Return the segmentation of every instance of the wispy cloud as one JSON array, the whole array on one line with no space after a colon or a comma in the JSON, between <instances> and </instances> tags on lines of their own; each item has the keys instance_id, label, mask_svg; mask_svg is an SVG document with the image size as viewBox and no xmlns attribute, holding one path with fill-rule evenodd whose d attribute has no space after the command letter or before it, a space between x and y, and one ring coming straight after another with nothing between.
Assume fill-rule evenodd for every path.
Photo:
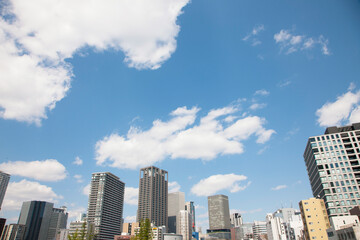
<instances>
[{"instance_id":1,"label":"wispy cloud","mask_svg":"<svg viewBox=\"0 0 360 240\"><path fill-rule=\"evenodd\" d=\"M256 46L261 44L262 42L256 37L258 36L260 32L264 31L265 29L264 25L260 24L261 25L256 25L252 30L252 31L245 36L245 37L241 40L250 42L252 46Z\"/></svg>"},{"instance_id":2,"label":"wispy cloud","mask_svg":"<svg viewBox=\"0 0 360 240\"><path fill-rule=\"evenodd\" d=\"M83 164L83 160L79 157L77 156L74 161L73 164L80 166Z\"/></svg>"},{"instance_id":3,"label":"wispy cloud","mask_svg":"<svg viewBox=\"0 0 360 240\"><path fill-rule=\"evenodd\" d=\"M82 183L83 182L82 175L80 175L76 174L75 176L74 174L74 177L78 183Z\"/></svg>"},{"instance_id":4,"label":"wispy cloud","mask_svg":"<svg viewBox=\"0 0 360 240\"><path fill-rule=\"evenodd\" d=\"M271 93L270 92L264 89L259 89L261 90L257 90L254 94L254 95L267 96Z\"/></svg>"},{"instance_id":5,"label":"wispy cloud","mask_svg":"<svg viewBox=\"0 0 360 240\"><path fill-rule=\"evenodd\" d=\"M360 91L353 92L354 88L354 84L350 86L348 92L347 92L340 96L333 102L328 102L324 104L321 108L316 111L316 114L318 118L317 121L320 126L328 127L329 126L337 126L356 122L360 122Z\"/></svg>"},{"instance_id":6,"label":"wispy cloud","mask_svg":"<svg viewBox=\"0 0 360 240\"><path fill-rule=\"evenodd\" d=\"M287 55L298 51L303 51L311 49L315 47L316 46L320 46L320 47L322 54L327 55L331 55L330 51L328 47L329 43L328 39L324 38L325 37L321 35L317 38L311 37L307 37L304 35L296 35L292 33L290 32L292 31L282 29L282 30L274 35L274 39L276 43L280 46L280 50Z\"/></svg>"},{"instance_id":7,"label":"wispy cloud","mask_svg":"<svg viewBox=\"0 0 360 240\"><path fill-rule=\"evenodd\" d=\"M278 185L278 186L271 188L271 190L276 191L287 188L287 185Z\"/></svg>"},{"instance_id":8,"label":"wispy cloud","mask_svg":"<svg viewBox=\"0 0 360 240\"><path fill-rule=\"evenodd\" d=\"M181 187L178 182L174 181L175 182L169 182L168 185L169 190L168 191L169 193L178 192L179 192Z\"/></svg>"},{"instance_id":9,"label":"wispy cloud","mask_svg":"<svg viewBox=\"0 0 360 240\"><path fill-rule=\"evenodd\" d=\"M276 131L264 128L266 119L256 116L246 116L230 123L224 120L239 112L238 108L234 106L229 106L223 108L215 109L208 112L206 116L199 118L199 124L194 124L198 116L199 108L195 107L189 109L186 107L181 107L177 109L170 114L171 118L167 121L155 120L152 127L148 130L144 131L136 127L131 127L126 136L121 136L115 133L102 139L96 143L96 160L98 165L106 165L119 168L124 168L135 169L142 166L151 165L162 161L166 158L171 158L200 159L204 161L208 161L215 158L219 155L240 154L244 151L242 142L246 140L254 134L257 138L256 142L261 144L267 142Z\"/></svg>"}]
</instances>

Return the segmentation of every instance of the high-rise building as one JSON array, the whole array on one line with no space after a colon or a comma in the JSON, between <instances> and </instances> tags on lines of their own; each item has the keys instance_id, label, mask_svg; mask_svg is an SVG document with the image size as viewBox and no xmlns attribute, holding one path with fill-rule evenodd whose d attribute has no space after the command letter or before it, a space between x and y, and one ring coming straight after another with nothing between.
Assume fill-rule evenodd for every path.
<instances>
[{"instance_id":1,"label":"high-rise building","mask_svg":"<svg viewBox=\"0 0 360 240\"><path fill-rule=\"evenodd\" d=\"M64 206L63 206L59 208L53 208L52 214L50 220L49 228L47 236L47 240L53 240L56 236L56 235L60 230L61 229L66 229L67 221L68 217L67 208Z\"/></svg>"},{"instance_id":2,"label":"high-rise building","mask_svg":"<svg viewBox=\"0 0 360 240\"><path fill-rule=\"evenodd\" d=\"M185 206L185 210L189 212L191 219L191 224L192 230L190 231L195 232L196 232L195 215L195 207L194 202L190 201L191 202L186 202Z\"/></svg>"},{"instance_id":3,"label":"high-rise building","mask_svg":"<svg viewBox=\"0 0 360 240\"><path fill-rule=\"evenodd\" d=\"M181 210L185 210L185 194L182 192L175 192L173 193L169 193L168 196L168 232L171 233L175 233L180 234L177 230L177 221L179 217L179 213Z\"/></svg>"},{"instance_id":4,"label":"high-rise building","mask_svg":"<svg viewBox=\"0 0 360 240\"><path fill-rule=\"evenodd\" d=\"M324 199L327 212L329 217L336 216L349 215L349 210L356 205L360 205L360 194L359 190L360 182L360 123L355 123L351 125L340 127L328 127L323 135L314 136L309 138L307 144L304 154L304 158L312 190L314 197Z\"/></svg>"},{"instance_id":5,"label":"high-rise building","mask_svg":"<svg viewBox=\"0 0 360 240\"><path fill-rule=\"evenodd\" d=\"M208 197L208 208L209 222L209 226L210 230L215 230L228 229L228 231L231 227L230 221L230 217L229 204L228 197L224 195L214 195Z\"/></svg>"},{"instance_id":6,"label":"high-rise building","mask_svg":"<svg viewBox=\"0 0 360 240\"><path fill-rule=\"evenodd\" d=\"M23 202L18 222L19 225L25 225L26 228L24 240L31 240L35 239L40 240L46 240L47 238L49 227L53 209L53 203L42 201L30 201L26 202Z\"/></svg>"},{"instance_id":7,"label":"high-rise building","mask_svg":"<svg viewBox=\"0 0 360 240\"><path fill-rule=\"evenodd\" d=\"M239 213L234 213L232 214L231 215L230 222L232 227L240 227L242 224L243 223L241 214Z\"/></svg>"},{"instance_id":8,"label":"high-rise building","mask_svg":"<svg viewBox=\"0 0 360 240\"><path fill-rule=\"evenodd\" d=\"M254 221L253 228L253 233L254 239L262 239L264 235L268 235L267 234L266 222L262 221Z\"/></svg>"},{"instance_id":9,"label":"high-rise building","mask_svg":"<svg viewBox=\"0 0 360 240\"><path fill-rule=\"evenodd\" d=\"M299 201L299 203L302 219L304 226L305 239L327 239L327 235L326 231L330 226L328 217L323 199L309 198L311 199Z\"/></svg>"},{"instance_id":10,"label":"high-rise building","mask_svg":"<svg viewBox=\"0 0 360 240\"><path fill-rule=\"evenodd\" d=\"M106 239L113 240L115 235L121 235L123 210L125 184L116 176L109 172L102 172L100 173L93 173L92 175L88 206L87 222L94 224L94 233L97 239L105 240Z\"/></svg>"},{"instance_id":11,"label":"high-rise building","mask_svg":"<svg viewBox=\"0 0 360 240\"><path fill-rule=\"evenodd\" d=\"M176 234L179 234L183 236L183 240L191 240L192 238L192 236L191 217L189 212L185 210L181 210L178 214L177 223L177 230Z\"/></svg>"},{"instance_id":12,"label":"high-rise building","mask_svg":"<svg viewBox=\"0 0 360 240\"><path fill-rule=\"evenodd\" d=\"M6 225L2 234L0 240L24 240L25 238L25 236L26 226L21 224L8 224L10 225Z\"/></svg>"},{"instance_id":13,"label":"high-rise building","mask_svg":"<svg viewBox=\"0 0 360 240\"><path fill-rule=\"evenodd\" d=\"M0 211L1 209L1 208L6 191L10 178L10 175L1 171L0 172Z\"/></svg>"},{"instance_id":14,"label":"high-rise building","mask_svg":"<svg viewBox=\"0 0 360 240\"><path fill-rule=\"evenodd\" d=\"M137 220L138 222L145 219L149 219L155 226L168 226L168 172L153 166L140 169L139 192L138 205Z\"/></svg>"}]
</instances>

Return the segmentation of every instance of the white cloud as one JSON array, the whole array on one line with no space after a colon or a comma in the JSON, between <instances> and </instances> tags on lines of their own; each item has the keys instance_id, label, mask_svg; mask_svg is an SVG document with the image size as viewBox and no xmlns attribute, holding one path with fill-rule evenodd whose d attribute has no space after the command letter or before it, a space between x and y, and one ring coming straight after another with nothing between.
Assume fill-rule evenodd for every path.
<instances>
[{"instance_id":1,"label":"white cloud","mask_svg":"<svg viewBox=\"0 0 360 240\"><path fill-rule=\"evenodd\" d=\"M74 174L74 177L78 183L82 183L83 182L82 175L80 175L76 174L75 176Z\"/></svg>"},{"instance_id":2,"label":"white cloud","mask_svg":"<svg viewBox=\"0 0 360 240\"><path fill-rule=\"evenodd\" d=\"M28 181L24 179L19 182L10 182L6 192L2 209L11 210L18 210L21 208L23 201L30 201L34 200L45 201L56 203L60 199L62 199L62 196L56 194L52 189L52 188L45 185L41 185L40 183L36 182Z\"/></svg>"},{"instance_id":3,"label":"white cloud","mask_svg":"<svg viewBox=\"0 0 360 240\"><path fill-rule=\"evenodd\" d=\"M42 181L58 181L63 180L66 176L66 169L61 163L54 159L46 159L48 160L27 162L21 161L8 162L0 164L0 169L12 175L19 176L36 179Z\"/></svg>"},{"instance_id":4,"label":"white cloud","mask_svg":"<svg viewBox=\"0 0 360 240\"><path fill-rule=\"evenodd\" d=\"M251 110L255 110L264 108L268 105L267 104L263 103L253 103L250 107Z\"/></svg>"},{"instance_id":5,"label":"white cloud","mask_svg":"<svg viewBox=\"0 0 360 240\"><path fill-rule=\"evenodd\" d=\"M91 184L90 183L88 184L83 188L82 193L83 195L88 196L89 196Z\"/></svg>"},{"instance_id":6,"label":"white cloud","mask_svg":"<svg viewBox=\"0 0 360 240\"><path fill-rule=\"evenodd\" d=\"M139 190L138 188L130 187L125 187L125 195L124 200L126 204L133 205L138 205L138 198Z\"/></svg>"},{"instance_id":7,"label":"white cloud","mask_svg":"<svg viewBox=\"0 0 360 240\"><path fill-rule=\"evenodd\" d=\"M125 217L125 222L131 223L136 222L136 216L135 215L133 216L129 216Z\"/></svg>"},{"instance_id":8,"label":"white cloud","mask_svg":"<svg viewBox=\"0 0 360 240\"><path fill-rule=\"evenodd\" d=\"M255 36L258 36L260 32L264 31L265 30L264 25L260 24L261 25L256 25L250 33L245 36L242 40L245 41L250 41L252 46L256 46L261 44L262 42Z\"/></svg>"},{"instance_id":9,"label":"white cloud","mask_svg":"<svg viewBox=\"0 0 360 240\"><path fill-rule=\"evenodd\" d=\"M176 38L181 28L176 23L178 17L182 12L182 8L189 3L189 0L157 0L153 1L141 0L125 1L127 0L94 1L48 0L49 1L37 0L31 1L12 0L9 6L3 8L4 14L13 16L9 18L4 17L0 18L0 73L3 80L0 84L0 117L6 119L13 119L40 125L42 119L46 118L47 111L53 109L58 101L65 97L69 89L72 75L72 66L64 61L85 49L92 49L96 51L112 50L123 51L127 65L139 69L155 69L160 67L163 62L167 60L176 49Z\"/></svg>"},{"instance_id":10,"label":"white cloud","mask_svg":"<svg viewBox=\"0 0 360 240\"><path fill-rule=\"evenodd\" d=\"M74 161L73 164L78 165L79 165L79 166L83 164L83 160L79 157L77 156Z\"/></svg>"},{"instance_id":11,"label":"white cloud","mask_svg":"<svg viewBox=\"0 0 360 240\"><path fill-rule=\"evenodd\" d=\"M69 218L68 222L79 220L79 218L80 214L88 212L86 211L88 210L83 207L79 207L77 208L72 208L68 209L69 216L67 217Z\"/></svg>"},{"instance_id":12,"label":"white cloud","mask_svg":"<svg viewBox=\"0 0 360 240\"><path fill-rule=\"evenodd\" d=\"M261 90L258 90L253 94L256 95L266 96L270 94L270 92L264 89L259 89Z\"/></svg>"},{"instance_id":13,"label":"white cloud","mask_svg":"<svg viewBox=\"0 0 360 240\"><path fill-rule=\"evenodd\" d=\"M360 101L360 91L355 92L349 91L344 94L338 97L337 97L336 101L332 102L328 102L324 104L321 108L316 111L316 114L318 117L317 121L320 126L326 126L324 127L333 126L337 126L341 125L345 123L346 124L360 121L359 105Z\"/></svg>"},{"instance_id":14,"label":"white cloud","mask_svg":"<svg viewBox=\"0 0 360 240\"><path fill-rule=\"evenodd\" d=\"M179 182L173 181L175 182L169 182L168 185L169 190L167 191L170 192L168 193L179 192L181 187L178 183Z\"/></svg>"},{"instance_id":15,"label":"white cloud","mask_svg":"<svg viewBox=\"0 0 360 240\"><path fill-rule=\"evenodd\" d=\"M274 34L274 39L277 44L279 44L281 51L282 51L286 54L290 54L299 51L309 50L310 49L317 45L319 45L321 49L321 52L325 55L330 55L330 51L328 47L328 39L326 39L321 35L316 39L313 38L315 37L307 37L303 35L294 35L288 30L281 29L279 33Z\"/></svg>"},{"instance_id":16,"label":"white cloud","mask_svg":"<svg viewBox=\"0 0 360 240\"><path fill-rule=\"evenodd\" d=\"M199 123L195 125L194 123L197 118L198 108L194 107L190 109L182 106L171 113L171 119L167 121L155 120L152 127L148 130L144 131L135 127L131 127L126 136L121 136L115 133L105 137L97 142L95 147L97 164L121 168L136 169L136 168L154 164L162 161L168 157L174 159L179 158L209 160L215 159L218 155L239 154L244 151L242 141L246 140L252 135L257 136L257 143L262 143L267 142L275 130L266 130L263 126L266 120L257 116L247 116L232 123L229 123L224 120L240 110L234 107L228 107L212 110L205 116L199 119Z\"/></svg>"},{"instance_id":17,"label":"white cloud","mask_svg":"<svg viewBox=\"0 0 360 240\"><path fill-rule=\"evenodd\" d=\"M278 185L278 186L271 188L271 190L275 191L287 188L287 185Z\"/></svg>"},{"instance_id":18,"label":"white cloud","mask_svg":"<svg viewBox=\"0 0 360 240\"><path fill-rule=\"evenodd\" d=\"M244 190L245 189L252 183L250 182L249 182L245 185L241 186L238 184L242 181L248 180L247 179L247 177L243 175L229 174L220 174L216 175L213 175L207 178L201 180L197 183L191 188L191 193L195 194L197 196L208 196L213 195L218 192L220 191L227 190L231 192L232 193Z\"/></svg>"}]
</instances>

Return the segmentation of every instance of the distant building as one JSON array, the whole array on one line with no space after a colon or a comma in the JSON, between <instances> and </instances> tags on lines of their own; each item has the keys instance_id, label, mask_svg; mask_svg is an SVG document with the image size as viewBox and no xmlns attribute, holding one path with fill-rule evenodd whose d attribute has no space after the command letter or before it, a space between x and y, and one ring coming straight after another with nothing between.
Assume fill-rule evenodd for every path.
<instances>
[{"instance_id":1,"label":"distant building","mask_svg":"<svg viewBox=\"0 0 360 240\"><path fill-rule=\"evenodd\" d=\"M69 230L70 229L61 229L57 232L56 239L57 240L68 240Z\"/></svg>"},{"instance_id":2,"label":"distant building","mask_svg":"<svg viewBox=\"0 0 360 240\"><path fill-rule=\"evenodd\" d=\"M10 178L10 175L1 171L0 172L0 211L1 209L1 208L6 191Z\"/></svg>"},{"instance_id":3,"label":"distant building","mask_svg":"<svg viewBox=\"0 0 360 240\"><path fill-rule=\"evenodd\" d=\"M209 230L217 230L226 229L230 231L231 226L230 221L230 217L229 204L228 197L224 195L215 195L213 196L209 196L208 199L208 204L209 226Z\"/></svg>"},{"instance_id":4,"label":"distant building","mask_svg":"<svg viewBox=\"0 0 360 240\"><path fill-rule=\"evenodd\" d=\"M324 202L322 199L310 198L311 199L299 201L299 203L302 219L304 226L305 239L326 239L327 235L326 230L331 227L329 221Z\"/></svg>"},{"instance_id":5,"label":"distant building","mask_svg":"<svg viewBox=\"0 0 360 240\"><path fill-rule=\"evenodd\" d=\"M0 238L5 227L6 221L6 219L4 218L0 218Z\"/></svg>"},{"instance_id":6,"label":"distant building","mask_svg":"<svg viewBox=\"0 0 360 240\"><path fill-rule=\"evenodd\" d=\"M266 219L266 224L268 236L268 240L302 240L302 235L303 225L300 212L293 208L281 208L276 211L272 214L267 214Z\"/></svg>"},{"instance_id":7,"label":"distant building","mask_svg":"<svg viewBox=\"0 0 360 240\"><path fill-rule=\"evenodd\" d=\"M182 238L183 236L178 234L166 233L164 233L163 236L163 240L183 240Z\"/></svg>"},{"instance_id":8,"label":"distant building","mask_svg":"<svg viewBox=\"0 0 360 240\"><path fill-rule=\"evenodd\" d=\"M191 216L189 212L185 210L181 210L178 214L177 223L177 234L179 234L183 236L183 240L191 240L192 238L192 231Z\"/></svg>"},{"instance_id":9,"label":"distant building","mask_svg":"<svg viewBox=\"0 0 360 240\"><path fill-rule=\"evenodd\" d=\"M253 230L254 239L261 239L267 234L266 223L267 222L261 221L254 221Z\"/></svg>"},{"instance_id":10,"label":"distant building","mask_svg":"<svg viewBox=\"0 0 360 240\"><path fill-rule=\"evenodd\" d=\"M139 190L137 221L138 222L145 219L149 219L155 226L168 226L168 172L153 166L140 169Z\"/></svg>"},{"instance_id":11,"label":"distant building","mask_svg":"<svg viewBox=\"0 0 360 240\"><path fill-rule=\"evenodd\" d=\"M323 135L314 136L309 138L304 153L304 158L313 194L313 196L324 200L327 213L329 217L347 215L349 215L349 210L355 206L360 204L360 193L359 189L360 181L360 156L359 152L360 136L360 123L355 123L351 125L339 127L328 127Z\"/></svg>"},{"instance_id":12,"label":"distant building","mask_svg":"<svg viewBox=\"0 0 360 240\"><path fill-rule=\"evenodd\" d=\"M49 228L47 236L47 240L53 240L56 236L56 235L60 230L61 229L66 229L68 216L67 209L65 206L58 208L53 208L52 210L52 214L50 220Z\"/></svg>"},{"instance_id":13,"label":"distant building","mask_svg":"<svg viewBox=\"0 0 360 240\"><path fill-rule=\"evenodd\" d=\"M185 210L188 211L191 217L191 225L192 229L191 230L192 232L196 232L195 214L195 207L194 202L190 201L191 202L186 202L185 206Z\"/></svg>"},{"instance_id":14,"label":"distant building","mask_svg":"<svg viewBox=\"0 0 360 240\"><path fill-rule=\"evenodd\" d=\"M29 201L23 203L22 206L18 222L18 224L27 226L26 227L25 237L24 240L35 240L33 239L42 240L46 240L47 238L51 218L53 210L53 203L46 202L42 201Z\"/></svg>"},{"instance_id":15,"label":"distant building","mask_svg":"<svg viewBox=\"0 0 360 240\"><path fill-rule=\"evenodd\" d=\"M234 213L232 214L231 215L230 222L232 227L239 227L241 226L243 222L242 217L240 213Z\"/></svg>"},{"instance_id":16,"label":"distant building","mask_svg":"<svg viewBox=\"0 0 360 240\"><path fill-rule=\"evenodd\" d=\"M166 227L167 226L153 226L152 229L152 236L153 236L152 240L164 240L163 238L163 234L167 232Z\"/></svg>"},{"instance_id":17,"label":"distant building","mask_svg":"<svg viewBox=\"0 0 360 240\"><path fill-rule=\"evenodd\" d=\"M10 225L6 225L0 239L3 240L24 240L25 238L25 236L26 226L22 224L8 224Z\"/></svg>"},{"instance_id":18,"label":"distant building","mask_svg":"<svg viewBox=\"0 0 360 240\"><path fill-rule=\"evenodd\" d=\"M123 210L124 198L125 184L115 175L109 172L101 172L99 173L93 173L92 175L88 206L87 221L95 225L94 233L97 239L106 240L113 240L115 235L121 235Z\"/></svg>"},{"instance_id":19,"label":"distant building","mask_svg":"<svg viewBox=\"0 0 360 240\"><path fill-rule=\"evenodd\" d=\"M174 192L168 194L168 232L171 233L175 233L179 234L179 232L177 228L177 224L179 216L180 211L185 210L185 194L182 192Z\"/></svg>"},{"instance_id":20,"label":"distant building","mask_svg":"<svg viewBox=\"0 0 360 240\"><path fill-rule=\"evenodd\" d=\"M89 223L85 220L86 221L75 221L71 222L69 226L69 230L68 234L71 236L73 236L76 232L81 233L82 231L86 233L87 235L91 234L94 230L95 226L94 227L94 223Z\"/></svg>"}]
</instances>

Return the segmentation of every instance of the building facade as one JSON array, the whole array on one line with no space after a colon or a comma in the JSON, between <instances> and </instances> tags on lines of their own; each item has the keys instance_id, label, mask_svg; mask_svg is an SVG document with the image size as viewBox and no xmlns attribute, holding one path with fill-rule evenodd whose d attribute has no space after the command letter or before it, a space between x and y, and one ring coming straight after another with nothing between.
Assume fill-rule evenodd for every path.
<instances>
[{"instance_id":1,"label":"building facade","mask_svg":"<svg viewBox=\"0 0 360 240\"><path fill-rule=\"evenodd\" d=\"M330 227L329 219L327 214L325 205L323 199L309 198L311 199L299 201L299 205L301 214L304 227L304 233L306 239L327 239L327 234L326 230Z\"/></svg>"},{"instance_id":2,"label":"building facade","mask_svg":"<svg viewBox=\"0 0 360 240\"><path fill-rule=\"evenodd\" d=\"M18 224L26 226L25 236L24 240L31 240L35 239L42 240L46 240L47 238L51 218L53 209L53 203L46 202L42 201L30 201L22 203L22 206L18 222Z\"/></svg>"},{"instance_id":3,"label":"building facade","mask_svg":"<svg viewBox=\"0 0 360 240\"><path fill-rule=\"evenodd\" d=\"M214 195L208 197L208 205L209 225L209 229L212 230L231 229L230 218L229 204L228 197L224 195Z\"/></svg>"},{"instance_id":4,"label":"building facade","mask_svg":"<svg viewBox=\"0 0 360 240\"><path fill-rule=\"evenodd\" d=\"M327 212L329 217L338 216L349 215L349 210L356 205L360 205L360 195L359 191L360 181L360 150L359 146L360 142L360 123L355 123L349 126L337 127L328 127L323 135L314 136L309 138L306 147L304 154L304 158L312 190L314 196L324 200Z\"/></svg>"},{"instance_id":5,"label":"building facade","mask_svg":"<svg viewBox=\"0 0 360 240\"><path fill-rule=\"evenodd\" d=\"M10 225L6 225L2 234L0 238L0 240L24 240L25 238L25 236L26 226L21 224L8 224Z\"/></svg>"},{"instance_id":6,"label":"building facade","mask_svg":"<svg viewBox=\"0 0 360 240\"><path fill-rule=\"evenodd\" d=\"M87 221L94 224L94 233L97 239L107 240L106 239L113 240L115 235L121 235L124 198L125 184L115 175L109 172L103 172L101 173L93 173L92 175L88 206Z\"/></svg>"},{"instance_id":7,"label":"building facade","mask_svg":"<svg viewBox=\"0 0 360 240\"><path fill-rule=\"evenodd\" d=\"M191 217L189 212L185 210L181 210L178 214L177 225L177 233L175 234L179 234L183 236L183 240L191 240L192 238L192 230Z\"/></svg>"},{"instance_id":8,"label":"building facade","mask_svg":"<svg viewBox=\"0 0 360 240\"><path fill-rule=\"evenodd\" d=\"M50 220L48 233L47 238L47 240L53 240L56 236L57 233L60 232L61 229L66 229L68 216L67 209L65 206L58 208L53 208L52 213Z\"/></svg>"},{"instance_id":9,"label":"building facade","mask_svg":"<svg viewBox=\"0 0 360 240\"><path fill-rule=\"evenodd\" d=\"M175 233L179 234L177 230L177 224L179 216L179 212L183 210L185 210L185 194L182 192L175 192L173 193L169 193L168 196L168 232L171 233Z\"/></svg>"},{"instance_id":10,"label":"building facade","mask_svg":"<svg viewBox=\"0 0 360 240\"><path fill-rule=\"evenodd\" d=\"M168 172L153 166L140 169L139 190L137 221L138 223L142 220L147 219L156 226L168 226Z\"/></svg>"},{"instance_id":11,"label":"building facade","mask_svg":"<svg viewBox=\"0 0 360 240\"><path fill-rule=\"evenodd\" d=\"M1 209L1 208L6 191L10 178L10 175L1 171L0 172L0 211Z\"/></svg>"},{"instance_id":12,"label":"building facade","mask_svg":"<svg viewBox=\"0 0 360 240\"><path fill-rule=\"evenodd\" d=\"M193 232L196 232L195 215L195 207L194 202L190 201L191 202L186 202L185 206L185 210L189 212L191 219L191 229L192 227L191 231Z\"/></svg>"}]
</instances>

